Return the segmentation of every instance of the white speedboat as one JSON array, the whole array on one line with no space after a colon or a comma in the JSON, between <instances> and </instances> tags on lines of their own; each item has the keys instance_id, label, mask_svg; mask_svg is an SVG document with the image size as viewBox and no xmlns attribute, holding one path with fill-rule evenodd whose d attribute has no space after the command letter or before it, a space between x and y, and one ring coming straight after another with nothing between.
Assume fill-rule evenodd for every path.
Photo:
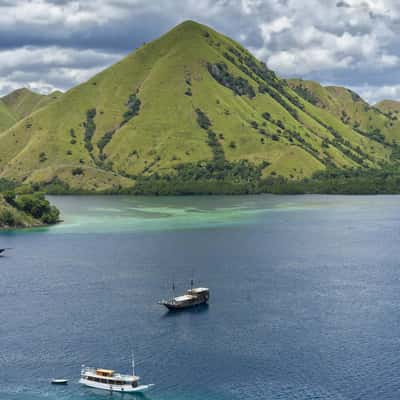
<instances>
[{"instance_id":1,"label":"white speedboat","mask_svg":"<svg viewBox=\"0 0 400 400\"><path fill-rule=\"evenodd\" d=\"M66 385L68 384L68 380L66 379L52 379L51 382L51 384L58 385Z\"/></svg>"},{"instance_id":2,"label":"white speedboat","mask_svg":"<svg viewBox=\"0 0 400 400\"><path fill-rule=\"evenodd\" d=\"M89 387L115 392L144 392L155 385L151 384L144 385L140 383L140 378L134 374L134 363L132 360L133 375L127 375L118 373L113 370L97 368L82 366L81 373L80 383Z\"/></svg>"}]
</instances>

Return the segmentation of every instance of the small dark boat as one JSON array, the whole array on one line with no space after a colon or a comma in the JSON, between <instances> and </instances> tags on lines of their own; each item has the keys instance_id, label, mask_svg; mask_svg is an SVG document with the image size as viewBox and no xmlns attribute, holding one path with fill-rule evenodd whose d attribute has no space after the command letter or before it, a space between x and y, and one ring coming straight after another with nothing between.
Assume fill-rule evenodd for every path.
<instances>
[{"instance_id":1,"label":"small dark boat","mask_svg":"<svg viewBox=\"0 0 400 400\"><path fill-rule=\"evenodd\" d=\"M11 250L11 248L0 248L0 255L6 251L7 250Z\"/></svg>"},{"instance_id":2,"label":"small dark boat","mask_svg":"<svg viewBox=\"0 0 400 400\"><path fill-rule=\"evenodd\" d=\"M163 300L158 303L163 305L170 310L180 310L200 305L208 303L209 297L209 289L200 287L198 288L193 288L187 290L186 294L176 297L174 297L168 300Z\"/></svg>"},{"instance_id":3,"label":"small dark boat","mask_svg":"<svg viewBox=\"0 0 400 400\"><path fill-rule=\"evenodd\" d=\"M51 384L58 385L64 385L68 384L68 380L66 379L52 379L51 382Z\"/></svg>"}]
</instances>

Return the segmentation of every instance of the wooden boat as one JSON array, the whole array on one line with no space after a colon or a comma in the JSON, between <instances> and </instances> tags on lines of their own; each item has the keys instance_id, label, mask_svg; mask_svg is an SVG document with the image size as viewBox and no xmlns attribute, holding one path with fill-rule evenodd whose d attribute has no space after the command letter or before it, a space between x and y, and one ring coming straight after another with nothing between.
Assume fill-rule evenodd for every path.
<instances>
[{"instance_id":1,"label":"wooden boat","mask_svg":"<svg viewBox=\"0 0 400 400\"><path fill-rule=\"evenodd\" d=\"M191 289L187 290L186 294L176 297L174 297L168 300L160 300L159 304L163 305L170 310L180 310L208 303L209 297L209 289L201 287L195 288L192 287Z\"/></svg>"}]
</instances>

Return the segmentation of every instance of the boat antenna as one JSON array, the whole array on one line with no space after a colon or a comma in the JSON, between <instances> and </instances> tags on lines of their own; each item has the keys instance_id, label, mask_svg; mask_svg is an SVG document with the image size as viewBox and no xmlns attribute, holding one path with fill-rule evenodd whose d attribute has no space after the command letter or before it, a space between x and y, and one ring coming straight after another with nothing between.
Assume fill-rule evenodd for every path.
<instances>
[{"instance_id":1,"label":"boat antenna","mask_svg":"<svg viewBox=\"0 0 400 400\"><path fill-rule=\"evenodd\" d=\"M172 285L172 289L175 294L175 282L173 281Z\"/></svg>"},{"instance_id":2,"label":"boat antenna","mask_svg":"<svg viewBox=\"0 0 400 400\"><path fill-rule=\"evenodd\" d=\"M190 282L191 288L192 290L193 288L194 282L192 278Z\"/></svg>"},{"instance_id":3,"label":"boat antenna","mask_svg":"<svg viewBox=\"0 0 400 400\"><path fill-rule=\"evenodd\" d=\"M132 358L132 375L135 376L135 367L134 354L133 349L131 354Z\"/></svg>"}]
</instances>

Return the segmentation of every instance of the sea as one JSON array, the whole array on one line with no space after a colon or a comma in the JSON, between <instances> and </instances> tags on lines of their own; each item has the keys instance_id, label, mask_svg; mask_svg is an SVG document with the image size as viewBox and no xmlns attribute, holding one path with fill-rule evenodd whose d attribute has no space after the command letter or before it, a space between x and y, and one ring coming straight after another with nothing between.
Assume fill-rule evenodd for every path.
<instances>
[{"instance_id":1,"label":"sea","mask_svg":"<svg viewBox=\"0 0 400 400\"><path fill-rule=\"evenodd\" d=\"M0 259L0 400L91 400L112 399L185 400L315 400L400 399L400 196L287 196L259 195L252 196L143 197L121 196L53 196L49 199L61 209L63 222L47 228L0 232L0 247L11 247ZM81 386L78 382L82 365L112 369L130 374L132 350L135 355L136 372L144 383L156 384L146 395L108 393ZM168 312L158 301L183 293L190 287L191 279L195 285L210 288L210 305L179 312ZM68 386L56 386L49 384L52 378L69 378Z\"/></svg>"}]
</instances>

